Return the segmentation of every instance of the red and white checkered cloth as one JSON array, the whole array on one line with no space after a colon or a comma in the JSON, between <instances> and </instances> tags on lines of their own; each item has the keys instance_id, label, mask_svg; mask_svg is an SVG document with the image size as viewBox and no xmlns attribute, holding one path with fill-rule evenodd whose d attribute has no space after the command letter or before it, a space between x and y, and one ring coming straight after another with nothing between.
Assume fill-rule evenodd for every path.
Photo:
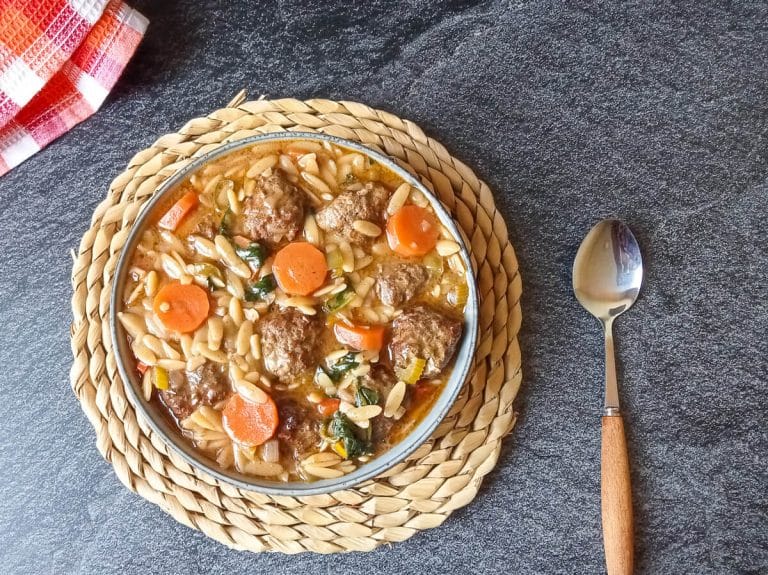
<instances>
[{"instance_id":1,"label":"red and white checkered cloth","mask_svg":"<svg viewBox=\"0 0 768 575\"><path fill-rule=\"evenodd\" d=\"M147 26L147 21L142 15L119 0L0 0L0 176L21 163L56 138L92 114L99 108L137 47Z\"/></svg>"}]
</instances>

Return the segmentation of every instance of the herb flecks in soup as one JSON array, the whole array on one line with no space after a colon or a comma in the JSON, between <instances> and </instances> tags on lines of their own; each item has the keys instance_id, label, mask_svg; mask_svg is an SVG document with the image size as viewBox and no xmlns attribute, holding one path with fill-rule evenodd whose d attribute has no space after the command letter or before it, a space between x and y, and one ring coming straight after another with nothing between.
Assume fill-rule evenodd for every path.
<instances>
[{"instance_id":1,"label":"herb flecks in soup","mask_svg":"<svg viewBox=\"0 0 768 575\"><path fill-rule=\"evenodd\" d=\"M221 466L256 476L285 481L340 477L389 449L412 430L429 411L451 371L462 328L468 288L458 242L440 223L428 200L399 177L362 154L329 144L297 140L262 144L215 159L190 176L154 214L133 255L120 321L128 334L146 399L159 402L187 440Z\"/></svg>"}]
</instances>

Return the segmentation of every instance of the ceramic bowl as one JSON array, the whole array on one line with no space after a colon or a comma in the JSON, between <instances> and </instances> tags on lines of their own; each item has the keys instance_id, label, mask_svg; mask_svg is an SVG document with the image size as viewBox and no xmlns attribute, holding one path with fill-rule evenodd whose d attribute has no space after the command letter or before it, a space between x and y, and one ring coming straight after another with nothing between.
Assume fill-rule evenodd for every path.
<instances>
[{"instance_id":1,"label":"ceramic bowl","mask_svg":"<svg viewBox=\"0 0 768 575\"><path fill-rule=\"evenodd\" d=\"M110 327L119 371L129 399L154 432L160 435L169 446L191 465L222 481L243 489L274 495L300 496L332 492L349 488L383 473L404 459L426 441L449 411L470 371L475 351L478 334L478 292L466 244L455 222L442 204L418 179L387 156L355 142L320 133L281 132L254 136L228 143L194 160L170 177L161 185L136 219L118 260L111 294ZM219 467L217 463L195 449L179 432L156 402L145 400L125 331L116 316L123 309L122 298L133 252L149 222L149 217L155 207L159 203L190 175L212 160L246 147L277 140L310 140L326 142L361 153L384 166L424 194L441 222L461 245L460 255L466 268L469 293L464 315L464 328L452 373L430 410L410 433L388 451L340 478L319 480L312 482L280 482L263 479Z\"/></svg>"}]
</instances>

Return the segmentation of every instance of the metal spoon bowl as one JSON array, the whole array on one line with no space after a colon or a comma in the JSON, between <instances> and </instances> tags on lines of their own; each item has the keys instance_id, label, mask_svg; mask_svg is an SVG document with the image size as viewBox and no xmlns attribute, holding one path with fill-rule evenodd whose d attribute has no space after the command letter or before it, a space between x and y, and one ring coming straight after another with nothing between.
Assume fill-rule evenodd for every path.
<instances>
[{"instance_id":1,"label":"metal spoon bowl","mask_svg":"<svg viewBox=\"0 0 768 575\"><path fill-rule=\"evenodd\" d=\"M605 324L631 307L637 298L643 277L643 266L639 246L631 230L620 220L603 220L591 229L583 241L577 253L573 268L573 287L576 297L583 307Z\"/></svg>"},{"instance_id":2,"label":"metal spoon bowl","mask_svg":"<svg viewBox=\"0 0 768 575\"><path fill-rule=\"evenodd\" d=\"M632 306L636 300L642 283L643 267L639 246L630 229L619 220L603 220L587 234L578 251L573 266L573 287L576 297L583 307L601 321L604 329L605 343L605 393L602 423L601 474L601 499L604 545L608 575L631 575L633 568L633 518L629 463L623 421L621 417L616 372L612 328L614 319Z\"/></svg>"}]
</instances>

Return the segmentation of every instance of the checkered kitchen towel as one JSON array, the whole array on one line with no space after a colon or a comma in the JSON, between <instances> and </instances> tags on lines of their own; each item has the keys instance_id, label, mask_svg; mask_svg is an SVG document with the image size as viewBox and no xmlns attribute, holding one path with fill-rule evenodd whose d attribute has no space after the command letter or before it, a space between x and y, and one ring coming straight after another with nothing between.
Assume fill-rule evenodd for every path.
<instances>
[{"instance_id":1,"label":"checkered kitchen towel","mask_svg":"<svg viewBox=\"0 0 768 575\"><path fill-rule=\"evenodd\" d=\"M93 113L99 108L140 42L147 25L146 18L119 0L0 0L0 175L4 174Z\"/></svg>"}]
</instances>

